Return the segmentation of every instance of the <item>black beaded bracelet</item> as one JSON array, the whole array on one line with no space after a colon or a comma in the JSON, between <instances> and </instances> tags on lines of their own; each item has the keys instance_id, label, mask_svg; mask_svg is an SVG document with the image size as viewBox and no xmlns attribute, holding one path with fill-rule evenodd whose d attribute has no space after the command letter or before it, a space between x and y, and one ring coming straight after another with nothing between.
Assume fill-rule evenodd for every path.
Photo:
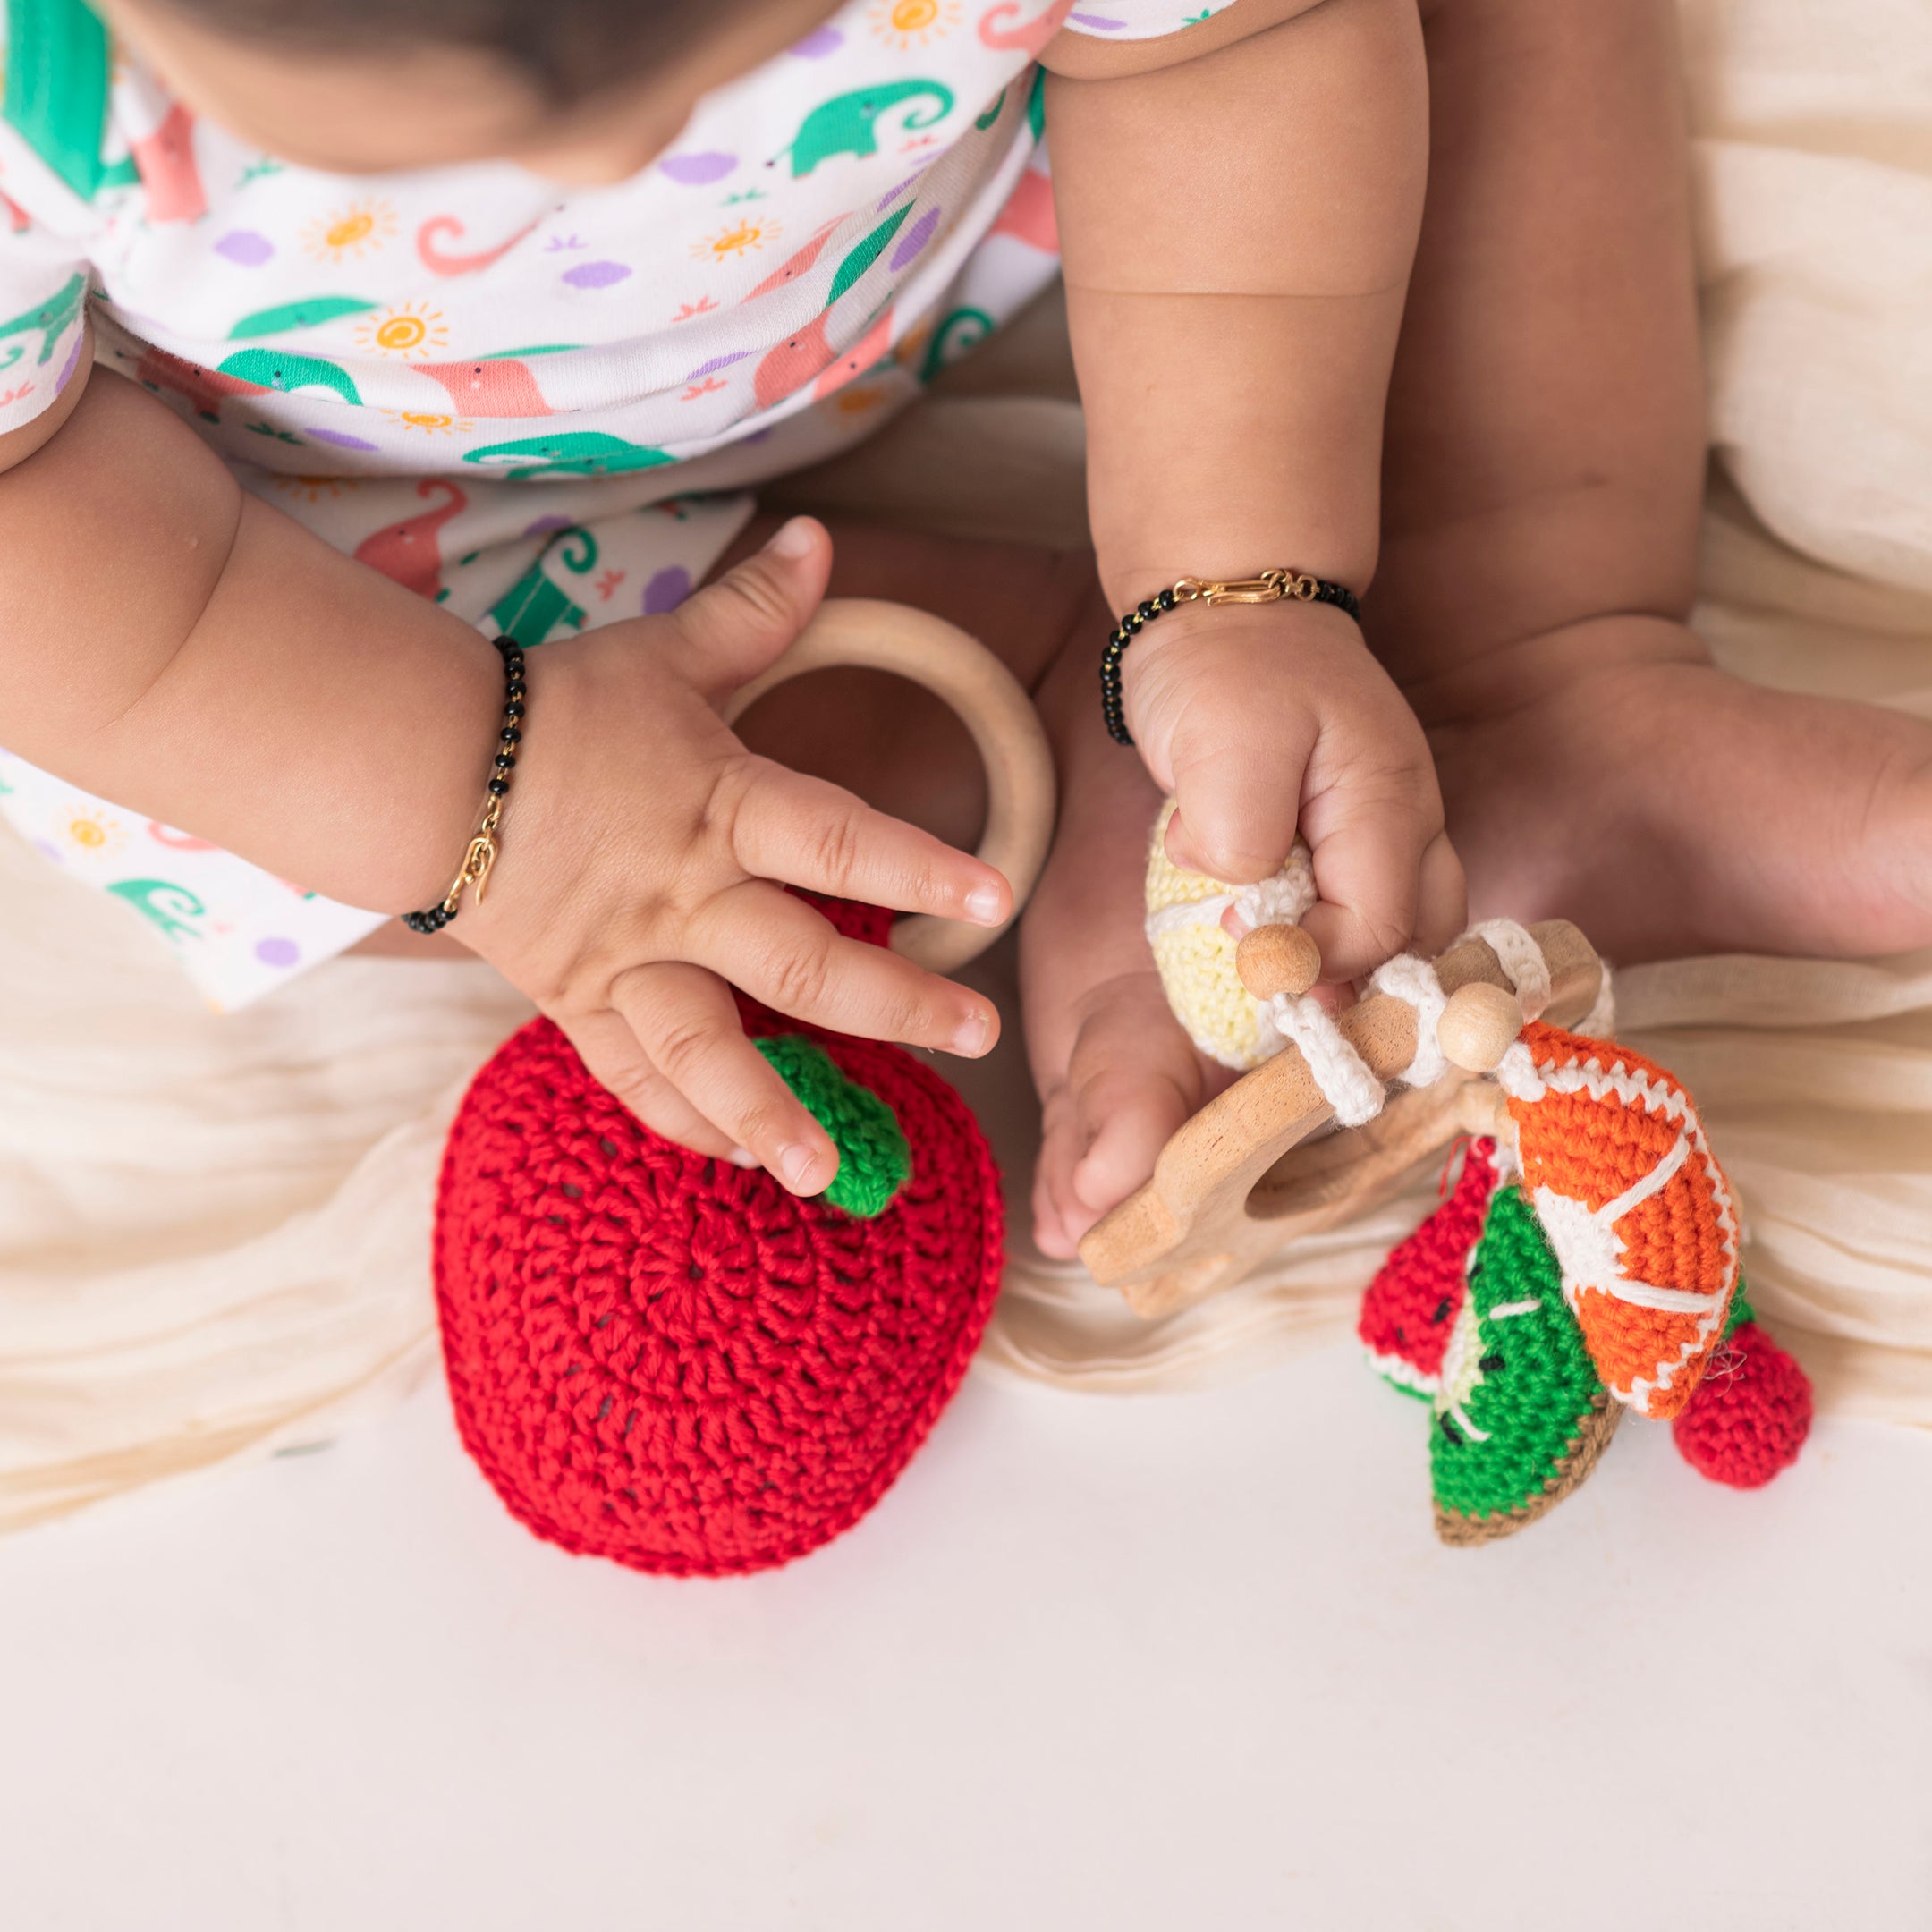
<instances>
[{"instance_id":1,"label":"black beaded bracelet","mask_svg":"<svg viewBox=\"0 0 1932 1932\"><path fill-rule=\"evenodd\" d=\"M426 910L402 914L402 921L410 930L425 935L438 932L458 916L462 891L473 886L477 902L483 902L487 878L498 854L497 833L516 758L526 695L523 652L513 638L503 637L494 640L501 656L505 675L505 699L502 726L479 821L457 875L441 902Z\"/></svg>"},{"instance_id":2,"label":"black beaded bracelet","mask_svg":"<svg viewBox=\"0 0 1932 1932\"><path fill-rule=\"evenodd\" d=\"M1131 747L1134 742L1123 718L1121 661L1129 644L1147 623L1180 605L1199 601L1208 604L1267 604L1287 598L1331 604L1359 623L1360 606L1357 594L1343 586L1286 569L1274 569L1249 580L1209 581L1185 577L1123 616L1109 635L1100 669L1103 715L1109 733L1116 743Z\"/></svg>"}]
</instances>

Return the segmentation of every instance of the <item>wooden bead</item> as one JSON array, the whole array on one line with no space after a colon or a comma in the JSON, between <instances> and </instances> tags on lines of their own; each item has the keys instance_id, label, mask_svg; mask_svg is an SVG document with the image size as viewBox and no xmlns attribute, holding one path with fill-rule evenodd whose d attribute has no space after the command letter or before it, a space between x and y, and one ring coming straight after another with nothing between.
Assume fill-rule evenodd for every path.
<instances>
[{"instance_id":1,"label":"wooden bead","mask_svg":"<svg viewBox=\"0 0 1932 1932\"><path fill-rule=\"evenodd\" d=\"M1283 995L1295 999L1309 992L1319 977L1321 961L1318 944L1301 928L1284 923L1257 926L1238 942L1235 958L1236 971L1245 989L1257 999L1267 1000Z\"/></svg>"},{"instance_id":2,"label":"wooden bead","mask_svg":"<svg viewBox=\"0 0 1932 1932\"><path fill-rule=\"evenodd\" d=\"M1462 987L1449 997L1437 1026L1437 1041L1445 1057L1456 1067L1473 1073L1493 1072L1525 1023L1521 1008L1514 995L1484 981Z\"/></svg>"}]
</instances>

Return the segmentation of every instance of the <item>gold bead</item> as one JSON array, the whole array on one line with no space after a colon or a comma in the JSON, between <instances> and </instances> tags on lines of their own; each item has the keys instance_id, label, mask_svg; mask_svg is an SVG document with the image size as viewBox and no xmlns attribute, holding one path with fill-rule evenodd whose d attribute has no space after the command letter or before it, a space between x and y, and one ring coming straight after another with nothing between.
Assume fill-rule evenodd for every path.
<instances>
[{"instance_id":1,"label":"gold bead","mask_svg":"<svg viewBox=\"0 0 1932 1932\"><path fill-rule=\"evenodd\" d=\"M1238 942L1235 957L1236 971L1245 989L1257 999L1267 1000L1281 996L1297 999L1311 988L1319 977L1321 962L1318 947L1310 936L1295 925L1271 924L1256 927Z\"/></svg>"},{"instance_id":2,"label":"gold bead","mask_svg":"<svg viewBox=\"0 0 1932 1932\"><path fill-rule=\"evenodd\" d=\"M1437 1025L1437 1042L1444 1055L1455 1066L1471 1073L1492 1073L1521 1031L1525 1019L1520 1004L1513 994L1484 981L1462 987L1449 997Z\"/></svg>"}]
</instances>

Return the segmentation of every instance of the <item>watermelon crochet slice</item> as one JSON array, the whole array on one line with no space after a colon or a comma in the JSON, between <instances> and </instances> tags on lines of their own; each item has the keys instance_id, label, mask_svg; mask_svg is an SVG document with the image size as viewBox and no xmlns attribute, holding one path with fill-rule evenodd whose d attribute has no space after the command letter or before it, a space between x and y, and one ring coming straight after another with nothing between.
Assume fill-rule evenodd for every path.
<instances>
[{"instance_id":1,"label":"watermelon crochet slice","mask_svg":"<svg viewBox=\"0 0 1932 1932\"><path fill-rule=\"evenodd\" d=\"M1563 1297L1562 1273L1523 1190L1511 1185L1494 1193L1441 1367L1431 1441L1431 1472L1437 1533L1449 1545L1473 1545L1510 1534L1530 1522L1581 1483L1594 1467L1616 1425L1619 1411L1610 1401Z\"/></svg>"},{"instance_id":2,"label":"watermelon crochet slice","mask_svg":"<svg viewBox=\"0 0 1932 1932\"><path fill-rule=\"evenodd\" d=\"M1373 1367L1396 1389L1428 1400L1440 1386L1442 1361L1458 1314L1466 1298L1468 1264L1481 1235L1489 1200L1498 1182L1496 1141L1485 1137L1469 1145L1460 1175L1439 1208L1392 1251L1365 1292L1357 1331Z\"/></svg>"}]
</instances>

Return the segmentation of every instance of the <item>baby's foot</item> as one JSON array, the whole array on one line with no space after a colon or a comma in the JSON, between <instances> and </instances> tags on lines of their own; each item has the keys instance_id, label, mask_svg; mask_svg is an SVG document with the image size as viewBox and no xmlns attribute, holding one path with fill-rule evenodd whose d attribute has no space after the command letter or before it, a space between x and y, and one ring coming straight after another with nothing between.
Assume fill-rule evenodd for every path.
<instances>
[{"instance_id":1,"label":"baby's foot","mask_svg":"<svg viewBox=\"0 0 1932 1932\"><path fill-rule=\"evenodd\" d=\"M1480 916L1573 919L1606 955L1620 962L1733 950L1838 957L1889 952L1932 944L1932 725L1874 707L1776 692L1719 672L1688 629L1646 617L1606 617L1530 641L1475 672L1411 691L1436 750L1452 835L1467 868L1472 908Z\"/></svg>"}]
</instances>

